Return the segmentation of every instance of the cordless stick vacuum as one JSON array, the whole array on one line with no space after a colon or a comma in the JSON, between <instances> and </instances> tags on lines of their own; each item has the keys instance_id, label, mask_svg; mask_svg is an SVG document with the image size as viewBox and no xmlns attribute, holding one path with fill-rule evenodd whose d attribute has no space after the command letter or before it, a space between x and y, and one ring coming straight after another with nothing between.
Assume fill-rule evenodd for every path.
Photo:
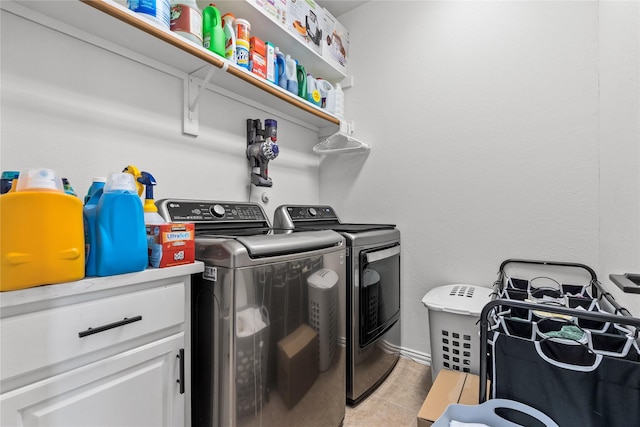
<instances>
[{"instance_id":1,"label":"cordless stick vacuum","mask_svg":"<svg viewBox=\"0 0 640 427\"><path fill-rule=\"evenodd\" d=\"M260 119L247 119L247 157L253 169L251 176L251 184L261 187L272 187L273 184L271 179L268 175L268 165L269 161L275 159L279 153L279 148L277 144L277 121L272 119L265 119L265 127L263 130Z\"/></svg>"}]
</instances>

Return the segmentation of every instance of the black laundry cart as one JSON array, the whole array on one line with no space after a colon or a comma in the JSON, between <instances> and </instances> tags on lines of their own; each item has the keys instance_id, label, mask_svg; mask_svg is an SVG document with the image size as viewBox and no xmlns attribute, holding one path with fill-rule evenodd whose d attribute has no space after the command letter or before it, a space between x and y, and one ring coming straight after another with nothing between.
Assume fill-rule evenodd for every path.
<instances>
[{"instance_id":1,"label":"black laundry cart","mask_svg":"<svg viewBox=\"0 0 640 427\"><path fill-rule=\"evenodd\" d=\"M495 298L483 308L480 319L480 403L487 399L487 379L490 379L489 398L509 399L520 402L542 411L562 427L597 427L640 426L640 349L638 337L640 321L619 305L611 295L603 290L593 270L584 264L514 259L503 261L494 287ZM520 415L514 413L509 415L511 421L527 426L534 425ZM574 278L576 271L581 273L585 280Z\"/></svg>"}]
</instances>

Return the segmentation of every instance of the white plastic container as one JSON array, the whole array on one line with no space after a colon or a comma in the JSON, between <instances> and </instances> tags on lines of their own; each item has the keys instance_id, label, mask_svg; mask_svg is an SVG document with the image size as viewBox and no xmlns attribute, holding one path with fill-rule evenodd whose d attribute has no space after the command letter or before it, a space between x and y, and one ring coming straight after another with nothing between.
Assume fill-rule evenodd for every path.
<instances>
[{"instance_id":1,"label":"white plastic container","mask_svg":"<svg viewBox=\"0 0 640 427\"><path fill-rule=\"evenodd\" d=\"M249 63L250 43L242 39L236 39L236 64L244 68L249 69Z\"/></svg>"},{"instance_id":2,"label":"white plastic container","mask_svg":"<svg viewBox=\"0 0 640 427\"><path fill-rule=\"evenodd\" d=\"M233 27L233 24L235 20L235 15L228 13L222 16L222 23L223 29L225 36L225 58L234 63L236 63L236 40L235 31Z\"/></svg>"},{"instance_id":3,"label":"white plastic container","mask_svg":"<svg viewBox=\"0 0 640 427\"><path fill-rule=\"evenodd\" d=\"M335 113L336 95L335 90L333 86L329 81L318 78L317 81L317 87L320 92L322 99L322 106L327 112L331 113Z\"/></svg>"},{"instance_id":4,"label":"white plastic container","mask_svg":"<svg viewBox=\"0 0 640 427\"><path fill-rule=\"evenodd\" d=\"M287 83L286 89L290 92L297 95L298 91L297 66L297 61L287 54L285 58L286 79Z\"/></svg>"},{"instance_id":5,"label":"white plastic container","mask_svg":"<svg viewBox=\"0 0 640 427\"><path fill-rule=\"evenodd\" d=\"M476 374L479 373L480 350L479 327L478 322L482 309L491 299L492 288L463 284L453 284L438 287L431 290L423 297L422 301L429 311L429 326L431 350L431 364L432 378L436 378L439 371L443 368Z\"/></svg>"},{"instance_id":6,"label":"white plastic container","mask_svg":"<svg viewBox=\"0 0 640 427\"><path fill-rule=\"evenodd\" d=\"M141 16L151 21L158 26L169 31L170 27L170 0L127 0L127 7Z\"/></svg>"},{"instance_id":7,"label":"white plastic container","mask_svg":"<svg viewBox=\"0 0 640 427\"><path fill-rule=\"evenodd\" d=\"M506 399L491 399L479 405L450 404L445 411L434 423L431 427L449 427L454 422L458 422L458 425L485 425L495 427L521 427L521 425L512 422L498 415L500 409L506 409L528 415L528 416L540 422L534 425L542 424L546 427L560 427L550 417L538 410L520 402Z\"/></svg>"},{"instance_id":8,"label":"white plastic container","mask_svg":"<svg viewBox=\"0 0 640 427\"><path fill-rule=\"evenodd\" d=\"M250 35L251 25L247 20L243 19L236 18L233 23L234 28L236 37L236 40L245 40L248 44L250 41Z\"/></svg>"},{"instance_id":9,"label":"white plastic container","mask_svg":"<svg viewBox=\"0 0 640 427\"><path fill-rule=\"evenodd\" d=\"M195 0L171 0L170 25L170 30L201 46L203 45L202 32L202 13Z\"/></svg>"},{"instance_id":10,"label":"white plastic container","mask_svg":"<svg viewBox=\"0 0 640 427\"><path fill-rule=\"evenodd\" d=\"M317 86L317 81L311 74L307 74L307 100L317 106L321 106L322 102L322 98L321 93Z\"/></svg>"}]
</instances>

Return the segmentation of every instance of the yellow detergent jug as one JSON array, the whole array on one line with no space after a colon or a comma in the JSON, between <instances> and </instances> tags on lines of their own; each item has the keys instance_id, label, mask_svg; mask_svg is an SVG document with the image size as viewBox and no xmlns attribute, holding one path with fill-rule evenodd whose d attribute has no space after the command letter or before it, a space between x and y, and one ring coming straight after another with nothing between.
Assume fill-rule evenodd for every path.
<instances>
[{"instance_id":1,"label":"yellow detergent jug","mask_svg":"<svg viewBox=\"0 0 640 427\"><path fill-rule=\"evenodd\" d=\"M59 283L83 279L85 266L83 219L83 210L82 203L77 197L65 193L62 180L55 171L48 169L28 169L21 172L14 190L0 196L0 291L17 290L42 285Z\"/></svg>"}]
</instances>

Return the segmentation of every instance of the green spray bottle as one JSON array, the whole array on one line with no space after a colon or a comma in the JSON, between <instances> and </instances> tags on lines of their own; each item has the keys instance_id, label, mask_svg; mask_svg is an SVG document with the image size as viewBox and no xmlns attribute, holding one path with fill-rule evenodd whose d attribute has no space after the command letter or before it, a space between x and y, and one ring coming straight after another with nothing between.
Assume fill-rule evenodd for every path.
<instances>
[{"instance_id":1,"label":"green spray bottle","mask_svg":"<svg viewBox=\"0 0 640 427\"><path fill-rule=\"evenodd\" d=\"M225 56L225 36L222 24L221 16L219 11L215 6L215 4L211 4L203 10L203 46L209 50L224 58Z\"/></svg>"}]
</instances>

